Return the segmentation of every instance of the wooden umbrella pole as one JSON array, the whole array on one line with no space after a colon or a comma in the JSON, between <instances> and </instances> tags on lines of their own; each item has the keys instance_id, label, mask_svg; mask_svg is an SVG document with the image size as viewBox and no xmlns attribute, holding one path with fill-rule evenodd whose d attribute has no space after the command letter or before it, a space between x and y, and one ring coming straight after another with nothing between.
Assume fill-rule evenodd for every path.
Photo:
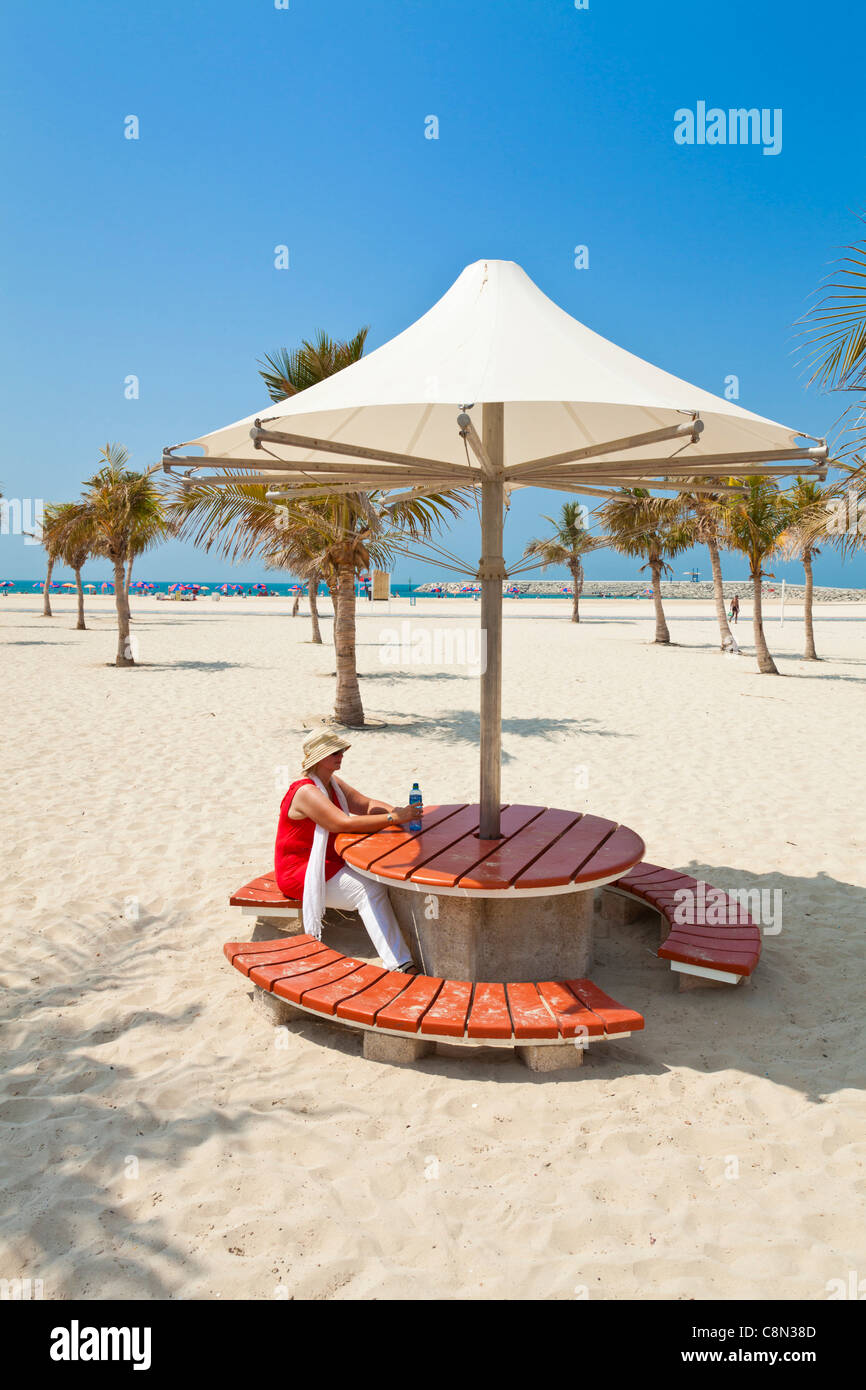
<instances>
[{"instance_id":1,"label":"wooden umbrella pole","mask_svg":"<svg viewBox=\"0 0 866 1390\"><path fill-rule=\"evenodd\" d=\"M482 435L483 445L493 470L493 476L485 475L481 486L482 500L482 554L478 574L481 585L481 622L483 649L485 658L481 680L480 724L480 836L483 840L500 838L501 768L502 601L502 584L505 574L503 554L504 450L504 404L486 402L483 406Z\"/></svg>"}]
</instances>

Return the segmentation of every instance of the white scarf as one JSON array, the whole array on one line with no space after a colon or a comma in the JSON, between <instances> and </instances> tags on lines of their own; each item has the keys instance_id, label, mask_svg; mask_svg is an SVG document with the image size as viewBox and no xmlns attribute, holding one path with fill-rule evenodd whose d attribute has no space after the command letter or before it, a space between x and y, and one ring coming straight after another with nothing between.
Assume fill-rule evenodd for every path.
<instances>
[{"instance_id":1,"label":"white scarf","mask_svg":"<svg viewBox=\"0 0 866 1390\"><path fill-rule=\"evenodd\" d=\"M325 866L328 832L323 826L316 824L312 846L305 873L302 911L304 932L321 941L326 885ZM348 814L348 804L342 789L337 782L331 782L342 810ZM329 793L320 779L309 772L310 781L327 797Z\"/></svg>"}]
</instances>

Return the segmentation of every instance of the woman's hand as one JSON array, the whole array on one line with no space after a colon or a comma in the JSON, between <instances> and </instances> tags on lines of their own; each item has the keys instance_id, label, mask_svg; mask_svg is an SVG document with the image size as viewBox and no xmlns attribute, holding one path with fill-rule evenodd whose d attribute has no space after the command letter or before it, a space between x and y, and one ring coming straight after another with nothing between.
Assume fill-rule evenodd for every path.
<instances>
[{"instance_id":1,"label":"woman's hand","mask_svg":"<svg viewBox=\"0 0 866 1390\"><path fill-rule=\"evenodd\" d=\"M420 808L414 805L408 805L401 807L394 807L391 812L394 822L400 824L406 823L410 820L419 812Z\"/></svg>"}]
</instances>

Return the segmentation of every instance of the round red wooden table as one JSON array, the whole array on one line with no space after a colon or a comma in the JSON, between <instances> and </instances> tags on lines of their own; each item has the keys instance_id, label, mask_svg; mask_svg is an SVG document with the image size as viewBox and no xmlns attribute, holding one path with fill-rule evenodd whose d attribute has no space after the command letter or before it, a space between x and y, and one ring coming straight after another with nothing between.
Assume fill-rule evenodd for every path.
<instances>
[{"instance_id":1,"label":"round red wooden table","mask_svg":"<svg viewBox=\"0 0 866 1390\"><path fill-rule=\"evenodd\" d=\"M339 835L335 846L346 862L361 873L386 884L400 924L416 960L427 974L452 979L506 981L583 978L592 964L593 889L621 877L645 856L644 842L632 829L588 813L525 805L505 806L501 814L501 839L491 841L478 838L479 805L451 804L424 808L421 832L413 833L402 827L365 835Z\"/></svg>"}]
</instances>

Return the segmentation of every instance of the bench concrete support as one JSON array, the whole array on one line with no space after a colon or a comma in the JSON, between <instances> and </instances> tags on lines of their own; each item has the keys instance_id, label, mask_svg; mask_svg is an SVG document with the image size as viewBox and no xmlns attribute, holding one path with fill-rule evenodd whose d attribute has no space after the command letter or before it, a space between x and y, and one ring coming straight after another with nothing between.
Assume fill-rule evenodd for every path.
<instances>
[{"instance_id":1,"label":"bench concrete support","mask_svg":"<svg viewBox=\"0 0 866 1390\"><path fill-rule=\"evenodd\" d=\"M268 940L280 935L291 936L303 934L303 924L297 913L293 917L282 916L274 917L263 915L257 916L252 940Z\"/></svg>"},{"instance_id":2,"label":"bench concrete support","mask_svg":"<svg viewBox=\"0 0 866 1390\"><path fill-rule=\"evenodd\" d=\"M259 1013L267 1017L274 1026L282 1026L290 1022L309 1018L309 1013L296 1007L272 993L256 986L253 998L254 1006Z\"/></svg>"},{"instance_id":3,"label":"bench concrete support","mask_svg":"<svg viewBox=\"0 0 866 1390\"><path fill-rule=\"evenodd\" d=\"M601 893L600 912L602 919L613 925L625 925L636 921L649 909L648 905L632 897L609 890L603 889Z\"/></svg>"},{"instance_id":4,"label":"bench concrete support","mask_svg":"<svg viewBox=\"0 0 866 1390\"><path fill-rule=\"evenodd\" d=\"M575 1045L565 1046L537 1046L530 1045L515 1047L520 1059L532 1072L548 1072L573 1069L582 1065L585 1049Z\"/></svg>"},{"instance_id":5,"label":"bench concrete support","mask_svg":"<svg viewBox=\"0 0 866 1390\"><path fill-rule=\"evenodd\" d=\"M363 1055L365 1059L394 1064L404 1064L411 1063L431 1053L434 1047L433 1043L414 1037L399 1038L388 1034L365 1030L363 1037Z\"/></svg>"}]
</instances>

